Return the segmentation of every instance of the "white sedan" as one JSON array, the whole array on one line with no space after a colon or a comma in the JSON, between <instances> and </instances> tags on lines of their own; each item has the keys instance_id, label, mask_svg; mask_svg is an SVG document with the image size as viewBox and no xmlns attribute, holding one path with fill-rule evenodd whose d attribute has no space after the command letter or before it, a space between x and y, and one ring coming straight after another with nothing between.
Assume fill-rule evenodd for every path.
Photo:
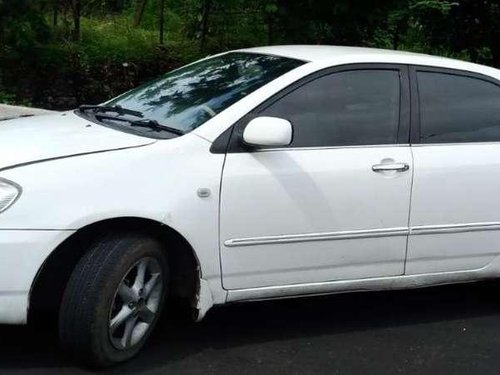
<instances>
[{"instance_id":1,"label":"white sedan","mask_svg":"<svg viewBox=\"0 0 500 375\"><path fill-rule=\"evenodd\" d=\"M187 301L199 321L213 305L244 301L367 290L411 288L500 277L500 71L480 65L424 55L370 49L322 46L277 46L234 51L210 57L174 71L99 106L84 106L66 113L0 122L0 323L22 324L46 311L58 314L61 345L84 363L101 366L123 361L138 353L164 309L170 308L173 300Z\"/></svg>"}]
</instances>

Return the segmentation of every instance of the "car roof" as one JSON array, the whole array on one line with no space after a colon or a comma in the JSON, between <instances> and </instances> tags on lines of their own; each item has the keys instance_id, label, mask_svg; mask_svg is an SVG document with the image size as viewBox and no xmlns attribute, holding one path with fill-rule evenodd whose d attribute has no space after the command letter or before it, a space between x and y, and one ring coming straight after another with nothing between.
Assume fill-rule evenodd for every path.
<instances>
[{"instance_id":1,"label":"car roof","mask_svg":"<svg viewBox=\"0 0 500 375\"><path fill-rule=\"evenodd\" d=\"M352 62L381 62L416 65L422 65L454 69L458 69L480 73L495 77L500 80L500 70L481 65L449 58L435 56L424 54L393 50L371 48L342 46L320 45L281 45L279 46L273 46L257 47L239 50L241 52L257 53L273 55L291 58L316 63L327 63L331 61L332 65L349 60Z\"/></svg>"},{"instance_id":2,"label":"car roof","mask_svg":"<svg viewBox=\"0 0 500 375\"><path fill-rule=\"evenodd\" d=\"M358 55L399 55L422 56L430 56L415 53L391 50L360 47L337 46L325 45L282 45L278 46L270 46L249 48L241 51L275 55L312 62L329 59L336 56L341 55L345 56L349 55L353 56Z\"/></svg>"}]
</instances>

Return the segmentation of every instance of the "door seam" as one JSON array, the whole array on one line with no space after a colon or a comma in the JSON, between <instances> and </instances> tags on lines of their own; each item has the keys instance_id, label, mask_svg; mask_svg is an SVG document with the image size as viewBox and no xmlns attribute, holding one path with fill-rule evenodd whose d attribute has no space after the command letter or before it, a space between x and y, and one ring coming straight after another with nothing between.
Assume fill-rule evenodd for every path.
<instances>
[{"instance_id":1,"label":"door seam","mask_svg":"<svg viewBox=\"0 0 500 375\"><path fill-rule=\"evenodd\" d=\"M409 228L409 232L406 239L406 247L405 254L403 271L403 275L406 275L407 266L409 249L409 243L411 232L411 225L410 227L411 221L412 207L413 193L415 174L415 163L413 151L412 147L410 145L409 149L410 151L410 155L412 162L411 179L410 183L409 202L408 218L407 223L407 227Z\"/></svg>"}]
</instances>

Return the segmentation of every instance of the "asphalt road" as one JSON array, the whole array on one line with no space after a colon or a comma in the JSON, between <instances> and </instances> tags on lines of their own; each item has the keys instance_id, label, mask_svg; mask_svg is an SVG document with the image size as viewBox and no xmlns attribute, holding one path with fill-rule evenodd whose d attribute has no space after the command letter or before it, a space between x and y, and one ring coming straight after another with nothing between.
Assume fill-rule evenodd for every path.
<instances>
[{"instance_id":1,"label":"asphalt road","mask_svg":"<svg viewBox=\"0 0 500 375\"><path fill-rule=\"evenodd\" d=\"M476 285L444 287L414 291L367 293L235 305L212 310L203 322L196 324L171 316L163 319L158 330L139 357L125 364L99 373L104 374L288 374L444 374L500 374L500 283L489 283ZM48 329L34 330L29 328L0 326L0 374L86 374L91 372L77 368L60 352L56 338Z\"/></svg>"}]
</instances>

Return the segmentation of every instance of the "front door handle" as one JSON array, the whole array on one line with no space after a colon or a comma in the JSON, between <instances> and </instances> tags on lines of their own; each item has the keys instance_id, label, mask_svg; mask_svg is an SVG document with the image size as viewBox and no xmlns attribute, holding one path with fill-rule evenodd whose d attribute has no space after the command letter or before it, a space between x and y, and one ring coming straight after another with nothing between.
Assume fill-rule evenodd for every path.
<instances>
[{"instance_id":1,"label":"front door handle","mask_svg":"<svg viewBox=\"0 0 500 375\"><path fill-rule=\"evenodd\" d=\"M403 172L409 170L409 165L406 163L389 163L387 164L377 164L372 166L372 170L375 172L385 172L390 171Z\"/></svg>"}]
</instances>

